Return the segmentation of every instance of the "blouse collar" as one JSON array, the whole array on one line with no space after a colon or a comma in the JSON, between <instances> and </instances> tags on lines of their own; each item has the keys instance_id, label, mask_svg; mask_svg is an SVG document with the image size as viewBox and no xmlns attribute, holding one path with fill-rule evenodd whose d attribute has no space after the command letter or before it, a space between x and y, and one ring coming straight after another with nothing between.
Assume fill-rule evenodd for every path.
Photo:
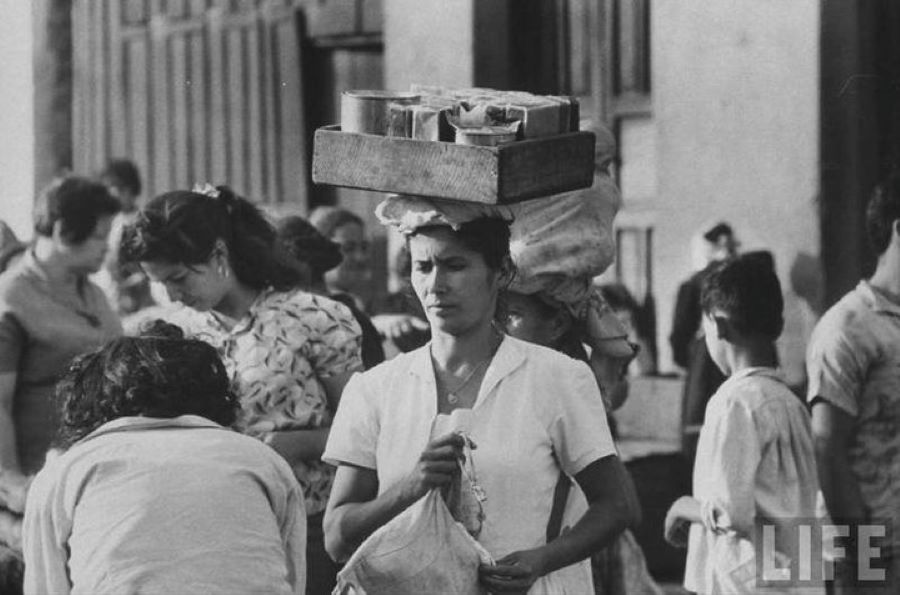
<instances>
[{"instance_id":1,"label":"blouse collar","mask_svg":"<svg viewBox=\"0 0 900 595\"><path fill-rule=\"evenodd\" d=\"M23 255L20 266L26 271L29 276L36 280L51 291L62 291L65 289L61 283L53 279L49 274L46 268L42 263L38 261L34 253L34 246L27 249ZM76 287L80 291L87 277L82 275L77 278Z\"/></svg>"},{"instance_id":2,"label":"blouse collar","mask_svg":"<svg viewBox=\"0 0 900 595\"><path fill-rule=\"evenodd\" d=\"M523 342L503 333L502 340L487 369L479 391L478 401L482 395L488 394L491 390L526 361L526 353ZM408 372L431 386L437 385L431 358L431 341L411 354L413 361Z\"/></svg>"},{"instance_id":3,"label":"blouse collar","mask_svg":"<svg viewBox=\"0 0 900 595\"><path fill-rule=\"evenodd\" d=\"M204 417L196 415L184 415L173 418L162 418L131 416L117 418L102 425L83 438L78 442L84 442L103 435L118 432L174 428L213 428L224 429L222 426Z\"/></svg>"},{"instance_id":4,"label":"blouse collar","mask_svg":"<svg viewBox=\"0 0 900 595\"><path fill-rule=\"evenodd\" d=\"M263 306L274 291L273 287L268 287L261 290L253 301L245 314L239 319L235 320L211 310L207 314L212 324L221 330L227 333L236 333L244 331L251 327L258 310ZM230 327L226 321L234 322Z\"/></svg>"}]
</instances>

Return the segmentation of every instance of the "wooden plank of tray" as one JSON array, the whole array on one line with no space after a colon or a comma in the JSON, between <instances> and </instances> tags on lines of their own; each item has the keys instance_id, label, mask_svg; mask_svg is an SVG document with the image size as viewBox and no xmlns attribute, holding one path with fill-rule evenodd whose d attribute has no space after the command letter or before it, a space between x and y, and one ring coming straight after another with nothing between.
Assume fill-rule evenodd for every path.
<instances>
[{"instance_id":1,"label":"wooden plank of tray","mask_svg":"<svg viewBox=\"0 0 900 595\"><path fill-rule=\"evenodd\" d=\"M341 132L339 126L325 126L315 132L312 179L316 183L357 188L374 191L429 196L495 204L506 204L591 186L593 180L594 134L589 132L575 132L552 137L519 141L495 147L486 147Z\"/></svg>"}]
</instances>

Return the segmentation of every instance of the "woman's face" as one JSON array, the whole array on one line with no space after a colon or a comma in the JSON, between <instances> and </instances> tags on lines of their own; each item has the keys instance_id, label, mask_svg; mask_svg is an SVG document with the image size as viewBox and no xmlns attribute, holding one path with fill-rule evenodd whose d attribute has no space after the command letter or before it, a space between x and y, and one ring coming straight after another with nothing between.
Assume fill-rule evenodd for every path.
<instances>
[{"instance_id":1,"label":"woman's face","mask_svg":"<svg viewBox=\"0 0 900 595\"><path fill-rule=\"evenodd\" d=\"M488 267L482 255L464 246L449 228L439 227L420 232L410 238L409 246L412 263L411 282L416 294L422 305L432 329L458 336L484 325L490 325L494 314L497 296L501 281L501 273Z\"/></svg>"},{"instance_id":2,"label":"woman's face","mask_svg":"<svg viewBox=\"0 0 900 595\"><path fill-rule=\"evenodd\" d=\"M193 265L187 265L179 263L153 262L142 262L141 266L152 281L160 283L164 286L170 299L175 302L179 302L195 310L202 311L208 311L216 308L224 299L230 288L229 278L219 273L221 266L217 266L214 257L209 262Z\"/></svg>"},{"instance_id":3,"label":"woman's face","mask_svg":"<svg viewBox=\"0 0 900 595\"><path fill-rule=\"evenodd\" d=\"M98 218L94 230L79 244L70 244L60 240L60 251L65 254L66 264L69 269L79 274L89 274L98 271L103 265L108 248L108 239L111 229L113 216L102 216Z\"/></svg>"},{"instance_id":4,"label":"woman's face","mask_svg":"<svg viewBox=\"0 0 900 595\"><path fill-rule=\"evenodd\" d=\"M507 333L515 338L553 348L559 336L559 328L557 317L547 316L545 307L536 296L510 292L506 295L505 300L506 311L504 323Z\"/></svg>"},{"instance_id":5,"label":"woman's face","mask_svg":"<svg viewBox=\"0 0 900 595\"><path fill-rule=\"evenodd\" d=\"M369 244L365 236L363 227L357 223L350 222L336 228L330 239L340 245L343 259L340 265L325 273L325 279L328 286L343 291L355 293L364 288L371 278L371 273L369 255Z\"/></svg>"}]
</instances>

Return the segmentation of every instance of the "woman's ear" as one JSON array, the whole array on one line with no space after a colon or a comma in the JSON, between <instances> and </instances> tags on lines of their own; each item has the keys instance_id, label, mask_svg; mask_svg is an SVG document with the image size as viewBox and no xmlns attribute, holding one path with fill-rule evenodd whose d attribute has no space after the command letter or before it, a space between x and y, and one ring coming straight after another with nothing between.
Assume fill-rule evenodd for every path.
<instances>
[{"instance_id":1,"label":"woman's ear","mask_svg":"<svg viewBox=\"0 0 900 595\"><path fill-rule=\"evenodd\" d=\"M228 256L228 251L227 244L221 239L217 239L210 257L209 264L214 267L217 272L221 277L228 278L231 272L231 265Z\"/></svg>"},{"instance_id":2,"label":"woman's ear","mask_svg":"<svg viewBox=\"0 0 900 595\"><path fill-rule=\"evenodd\" d=\"M218 238L215 243L211 257L215 260L215 264L228 264L229 260L228 247L224 240Z\"/></svg>"},{"instance_id":3,"label":"woman's ear","mask_svg":"<svg viewBox=\"0 0 900 595\"><path fill-rule=\"evenodd\" d=\"M507 290L511 284L515 276L515 267L510 257L505 257L502 262L499 270L498 281L500 288L504 290Z\"/></svg>"},{"instance_id":4,"label":"woman's ear","mask_svg":"<svg viewBox=\"0 0 900 595\"><path fill-rule=\"evenodd\" d=\"M726 317L719 315L715 315L712 317L716 328L717 338L727 341L731 341L734 337L734 330L730 321Z\"/></svg>"},{"instance_id":5,"label":"woman's ear","mask_svg":"<svg viewBox=\"0 0 900 595\"><path fill-rule=\"evenodd\" d=\"M63 237L63 232L62 228L63 224L62 220L58 220L53 223L51 234L51 238L55 244L60 245L68 245L69 243Z\"/></svg>"},{"instance_id":6,"label":"woman's ear","mask_svg":"<svg viewBox=\"0 0 900 595\"><path fill-rule=\"evenodd\" d=\"M551 337L554 343L558 342L569 330L573 323L572 316L563 308L558 308L550 320L551 328L550 326Z\"/></svg>"}]
</instances>

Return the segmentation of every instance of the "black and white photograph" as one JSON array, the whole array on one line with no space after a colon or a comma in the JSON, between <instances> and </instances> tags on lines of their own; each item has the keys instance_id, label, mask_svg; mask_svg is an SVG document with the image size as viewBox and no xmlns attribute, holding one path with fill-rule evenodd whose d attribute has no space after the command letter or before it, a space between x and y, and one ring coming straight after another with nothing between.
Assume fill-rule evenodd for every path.
<instances>
[{"instance_id":1,"label":"black and white photograph","mask_svg":"<svg viewBox=\"0 0 900 595\"><path fill-rule=\"evenodd\" d=\"M429 595L897 595L900 591L900 2L883 0L0 0L0 595L154 594Z\"/></svg>"}]
</instances>

